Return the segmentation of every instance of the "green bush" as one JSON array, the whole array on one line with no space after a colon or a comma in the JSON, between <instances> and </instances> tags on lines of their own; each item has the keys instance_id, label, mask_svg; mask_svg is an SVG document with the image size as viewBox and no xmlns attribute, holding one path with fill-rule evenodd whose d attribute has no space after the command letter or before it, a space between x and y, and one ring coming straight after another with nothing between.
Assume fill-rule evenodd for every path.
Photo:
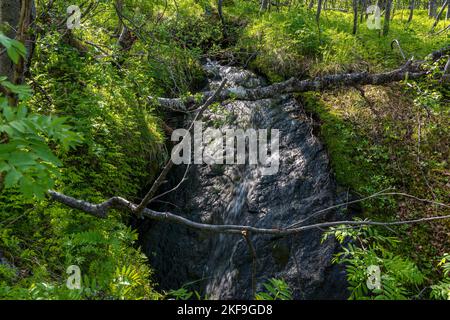
<instances>
[{"instance_id":1,"label":"green bush","mask_svg":"<svg viewBox=\"0 0 450 320\"><path fill-rule=\"evenodd\" d=\"M392 250L400 243L399 239L381 234L376 229L368 227L353 229L349 226L343 226L331 228L330 231L324 234L324 239L333 234L339 242L343 244L341 253L336 254L333 262L345 264L350 293L350 299L378 299L396 300L412 298L418 295L421 290L420 286L424 283L425 277L416 265L409 259L395 254ZM380 270L379 278L380 286L369 289L368 282L369 276L368 271L370 266L377 266Z\"/></svg>"}]
</instances>

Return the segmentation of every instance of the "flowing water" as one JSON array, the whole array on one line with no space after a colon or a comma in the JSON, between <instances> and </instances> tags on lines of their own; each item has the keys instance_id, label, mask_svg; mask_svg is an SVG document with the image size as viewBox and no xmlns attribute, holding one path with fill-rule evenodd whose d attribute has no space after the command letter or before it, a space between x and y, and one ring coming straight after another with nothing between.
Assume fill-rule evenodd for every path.
<instances>
[{"instance_id":1,"label":"flowing water","mask_svg":"<svg viewBox=\"0 0 450 320\"><path fill-rule=\"evenodd\" d=\"M262 175L260 165L192 165L189 169L186 182L178 189L154 204L160 210L167 210L200 222L215 224L237 224L271 228L287 226L308 216L315 211L325 208L342 200L337 193L326 151L323 145L313 133L311 119L293 97L289 95L255 101L232 101L222 106L219 112L206 111L202 120L211 127L228 128L280 129L280 164L278 173L271 175ZM182 226L158 222L148 221L140 227L141 243L155 271L155 277L161 289L176 289L187 283L189 289L196 289L210 299L252 299L252 258L245 240L242 236L199 232ZM251 239L257 254L255 278L257 291L264 289L262 284L271 278L283 278L289 285L296 299L342 299L347 297L345 275L342 267L331 264L332 255L338 250L333 238L321 243L322 232L318 229L285 238L265 235L252 235ZM228 80L227 86L241 88L251 88L264 85L265 80L248 71L233 67L222 66L210 61L205 66L209 78L207 91L216 88L225 76ZM178 166L173 171L162 191L175 186L183 175L186 166ZM330 211L309 222L323 221L343 218L340 212Z\"/></svg>"}]
</instances>

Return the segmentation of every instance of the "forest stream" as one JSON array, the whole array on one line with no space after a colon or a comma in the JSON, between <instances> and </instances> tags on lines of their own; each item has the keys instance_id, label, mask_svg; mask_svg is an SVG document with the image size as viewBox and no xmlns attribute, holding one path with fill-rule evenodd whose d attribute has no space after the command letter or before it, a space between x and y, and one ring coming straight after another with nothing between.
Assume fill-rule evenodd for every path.
<instances>
[{"instance_id":1,"label":"forest stream","mask_svg":"<svg viewBox=\"0 0 450 320\"><path fill-rule=\"evenodd\" d=\"M285 95L274 98L255 101L232 101L222 105L221 116L209 110L203 116L203 122L222 129L229 128L272 128L280 130L279 150L280 162L278 174L262 175L260 165L191 165L187 174L188 179L180 188L161 199L157 209L172 211L195 221L213 224L236 224L263 227L283 227L308 217L312 213L335 204L340 200L330 167L326 149L313 132L312 121L297 101L291 96ZM140 227L141 243L156 274L156 280L162 290L177 289L185 285L191 290L196 289L210 299L252 299L252 288L253 258L245 239L238 235L204 233L181 226L162 222L147 221ZM295 299L343 299L347 297L344 268L330 263L338 248L336 241L331 238L321 243L322 231L314 230L285 238L265 235L252 235L251 240L255 249L256 261L254 276L256 291L263 289L263 283L271 278L284 278L291 288ZM216 89L224 77L228 87L254 88L265 84L265 80L249 71L235 67L223 66L209 60L204 66L208 76L207 91ZM162 191L172 188L182 179L186 166L176 166ZM336 219L341 213L336 211L329 211L309 222Z\"/></svg>"},{"instance_id":2,"label":"forest stream","mask_svg":"<svg viewBox=\"0 0 450 320\"><path fill-rule=\"evenodd\" d=\"M450 0L362 0L344 1L302 0L277 1L261 0L57 0L0 0L0 300L152 300L151 312L184 319L220 316L277 316L290 310L272 300L300 300L301 313L309 300L450 300ZM35 308L18 308L14 302L10 311L31 310L35 316ZM336 314L336 306L327 306L318 310ZM317 302L309 306L317 312ZM376 304L373 309L384 313Z\"/></svg>"}]
</instances>

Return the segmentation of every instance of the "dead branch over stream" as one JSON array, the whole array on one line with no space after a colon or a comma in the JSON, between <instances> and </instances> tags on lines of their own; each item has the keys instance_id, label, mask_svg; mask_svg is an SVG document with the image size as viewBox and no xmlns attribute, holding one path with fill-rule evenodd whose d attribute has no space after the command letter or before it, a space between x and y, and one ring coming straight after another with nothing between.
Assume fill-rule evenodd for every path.
<instances>
[{"instance_id":1,"label":"dead branch over stream","mask_svg":"<svg viewBox=\"0 0 450 320\"><path fill-rule=\"evenodd\" d=\"M296 227L276 228L261 228L243 225L215 225L196 222L176 214L169 212L160 212L152 210L148 208L144 208L141 216L154 220L179 224L196 230L217 233L222 233L242 235L243 232L254 234L259 234L285 236L297 234L312 229L321 229L329 227L344 225L353 226L389 226L420 223L441 220L450 218L450 215L436 216L410 220L386 222L372 221L368 220L362 221L345 220L343 221L331 221L327 222L310 224ZM100 218L106 218L109 210L114 209L122 210L131 213L135 212L137 205L121 197L113 197L99 204L94 204L65 195L55 191L48 191L50 197L54 200L70 207L84 212ZM377 193L375 197L390 196L395 195L412 198L422 202L431 203L440 207L450 208L450 205L419 198L403 193L387 192L385 193ZM330 210L335 207L334 205Z\"/></svg>"},{"instance_id":2,"label":"dead branch over stream","mask_svg":"<svg viewBox=\"0 0 450 320\"><path fill-rule=\"evenodd\" d=\"M410 59L404 65L397 69L390 71L380 73L360 72L336 74L302 80L295 78L291 78L285 81L273 84L263 87L249 89L241 87L227 88L221 91L217 98L217 101L224 101L230 99L254 101L273 97L285 94L298 93L313 91L322 91L339 87L348 87L362 85L382 85L390 83L397 82L407 79L417 79L426 76L427 72L421 68L426 61L414 61ZM186 111L200 99L197 97L190 96L182 98L160 98L148 97L150 101L155 101L161 106L173 110ZM439 50L432 52L427 58L432 61L436 61L446 54L450 53L450 45ZM204 103L215 94L215 91L203 92L200 103Z\"/></svg>"}]
</instances>

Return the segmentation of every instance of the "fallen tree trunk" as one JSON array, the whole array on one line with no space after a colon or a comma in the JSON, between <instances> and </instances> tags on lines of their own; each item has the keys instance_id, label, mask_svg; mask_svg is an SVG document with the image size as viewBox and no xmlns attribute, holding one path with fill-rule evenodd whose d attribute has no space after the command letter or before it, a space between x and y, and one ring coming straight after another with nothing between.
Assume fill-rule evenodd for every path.
<instances>
[{"instance_id":1,"label":"fallen tree trunk","mask_svg":"<svg viewBox=\"0 0 450 320\"><path fill-rule=\"evenodd\" d=\"M373 74L366 72L342 74L330 75L316 78L312 80L300 80L293 78L286 81L277 83L264 87L249 89L241 87L224 89L219 96L218 101L223 101L228 99L245 100L251 100L251 101L269 98L284 94L297 93L312 91L321 91L342 86L369 85L380 85L388 83L401 81L407 77L411 79L415 79L423 76L426 72L410 72L407 67L384 73ZM184 111L189 109L189 106L194 105L199 99L193 96L189 96L182 99L180 98L169 99L165 98L157 98L157 102L162 106L170 109ZM202 102L207 100L214 93L211 91L203 92Z\"/></svg>"},{"instance_id":2,"label":"fallen tree trunk","mask_svg":"<svg viewBox=\"0 0 450 320\"><path fill-rule=\"evenodd\" d=\"M362 85L382 85L403 80L407 78L412 79L420 78L426 75L426 71L421 70L424 61L419 61L413 62L410 60L400 68L395 70L382 73L371 73L367 72L347 73L323 76L312 79L300 80L296 78L292 78L283 82L276 83L264 87L249 89L241 87L231 88L227 88L222 91L216 101L223 101L228 99L247 100L251 101L269 98L285 94L298 93L312 91L320 91L340 87ZM198 97L192 96L181 98L160 98L148 97L150 100L155 101L161 106L169 109L183 111L189 110L191 106L199 102ZM434 61L446 54L450 52L450 46L436 51L429 55L429 59ZM208 91L203 93L200 102L203 103L214 94L214 91Z\"/></svg>"}]
</instances>

